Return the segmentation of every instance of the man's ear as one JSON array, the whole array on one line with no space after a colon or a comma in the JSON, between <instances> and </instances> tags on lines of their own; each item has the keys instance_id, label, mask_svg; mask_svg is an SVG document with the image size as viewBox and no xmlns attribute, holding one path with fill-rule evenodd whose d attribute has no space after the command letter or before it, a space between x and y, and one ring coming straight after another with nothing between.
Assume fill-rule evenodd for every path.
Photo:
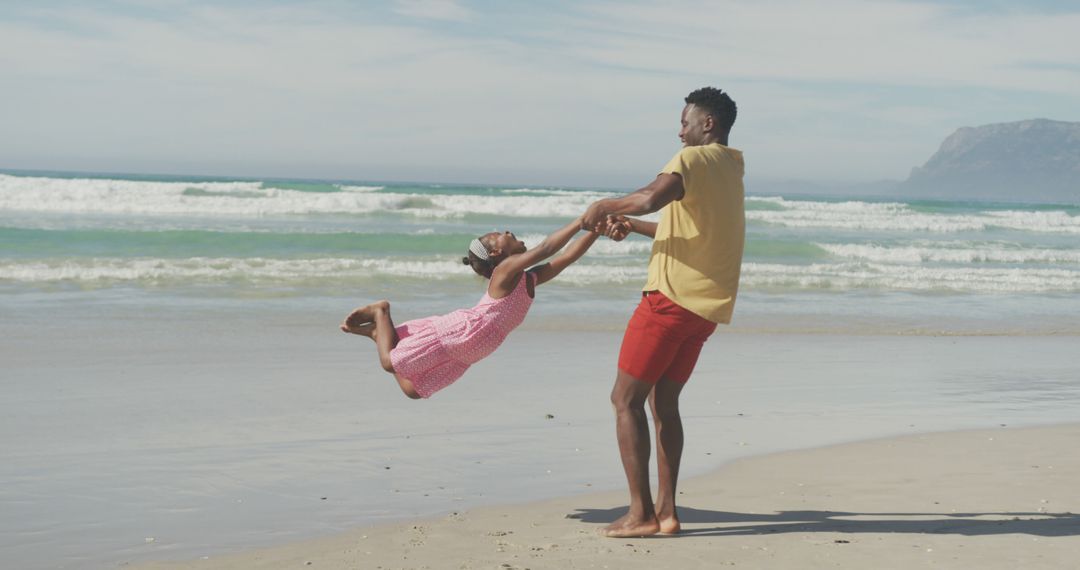
<instances>
[{"instance_id":1,"label":"man's ear","mask_svg":"<svg viewBox=\"0 0 1080 570\"><path fill-rule=\"evenodd\" d=\"M714 116L710 114L707 114L704 120L703 131L709 133L713 131L716 125Z\"/></svg>"}]
</instances>

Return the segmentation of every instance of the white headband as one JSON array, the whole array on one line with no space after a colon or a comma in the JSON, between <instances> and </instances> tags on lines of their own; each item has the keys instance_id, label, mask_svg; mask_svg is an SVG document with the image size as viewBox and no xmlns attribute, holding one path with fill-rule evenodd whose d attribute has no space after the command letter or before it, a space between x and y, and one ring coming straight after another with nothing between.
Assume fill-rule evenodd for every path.
<instances>
[{"instance_id":1,"label":"white headband","mask_svg":"<svg viewBox=\"0 0 1080 570\"><path fill-rule=\"evenodd\" d=\"M470 242L469 251L483 261L489 261L490 257L489 253L478 237Z\"/></svg>"}]
</instances>

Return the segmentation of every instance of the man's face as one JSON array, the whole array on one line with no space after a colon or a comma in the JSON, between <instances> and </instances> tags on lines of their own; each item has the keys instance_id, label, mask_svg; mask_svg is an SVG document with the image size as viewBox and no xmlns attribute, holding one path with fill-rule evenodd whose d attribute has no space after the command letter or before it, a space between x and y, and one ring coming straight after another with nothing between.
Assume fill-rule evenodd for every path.
<instances>
[{"instance_id":1,"label":"man's face","mask_svg":"<svg viewBox=\"0 0 1080 570\"><path fill-rule=\"evenodd\" d=\"M681 129L679 133L679 137L685 146L698 146L704 144L707 125L707 120L709 116L705 111L692 104L687 104L682 111L681 120Z\"/></svg>"}]
</instances>

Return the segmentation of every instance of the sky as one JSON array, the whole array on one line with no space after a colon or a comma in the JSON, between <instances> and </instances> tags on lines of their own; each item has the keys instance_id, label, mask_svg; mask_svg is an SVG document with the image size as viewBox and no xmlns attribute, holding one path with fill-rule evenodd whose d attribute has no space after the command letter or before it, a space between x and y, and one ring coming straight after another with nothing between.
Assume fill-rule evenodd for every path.
<instances>
[{"instance_id":1,"label":"sky","mask_svg":"<svg viewBox=\"0 0 1080 570\"><path fill-rule=\"evenodd\" d=\"M3 0L0 19L0 168L45 170L611 187L636 187L647 183L678 149L679 115L687 93L706 84L728 91L740 108L729 144L745 152L748 180L802 180L841 184L903 179L959 127L1040 118L1080 122L1080 2L814 0L616 2L589 0L539 2L510 0L284 1L101 0L96 2Z\"/></svg>"}]
</instances>

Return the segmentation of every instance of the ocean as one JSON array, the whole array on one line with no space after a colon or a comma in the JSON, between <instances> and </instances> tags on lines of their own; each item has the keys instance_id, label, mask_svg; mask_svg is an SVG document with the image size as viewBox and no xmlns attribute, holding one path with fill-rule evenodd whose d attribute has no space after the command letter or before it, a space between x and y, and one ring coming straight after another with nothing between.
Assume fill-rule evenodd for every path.
<instances>
[{"instance_id":1,"label":"ocean","mask_svg":"<svg viewBox=\"0 0 1080 570\"><path fill-rule=\"evenodd\" d=\"M471 238L492 230L510 229L532 245L597 199L628 191L552 187L338 181L296 181L165 176L43 174L0 174L0 298L5 306L26 298L90 298L114 295L161 303L260 298L300 303L333 299L347 306L382 298L420 313L438 313L474 303L484 284L459 262ZM1080 332L1080 205L1010 204L869 198L758 195L748 187L746 252L735 324L773 331L854 331L860 333L938 334L942 332L1071 333ZM617 244L603 240L542 292L537 321L551 327L619 326L643 279L650 243L637 235ZM569 320L583 312L595 317L588 326Z\"/></svg>"},{"instance_id":2,"label":"ocean","mask_svg":"<svg viewBox=\"0 0 1080 570\"><path fill-rule=\"evenodd\" d=\"M623 488L608 399L622 329L638 299L651 244L637 235L617 244L601 238L581 261L540 289L529 316L500 349L430 401L408 401L379 366L370 340L339 332L338 323L354 306L389 298L398 322L473 305L486 285L460 262L472 237L494 230L511 229L530 246L583 211L591 201L631 189L37 173L10 172L0 174L0 558L12 568L109 568L148 560L213 558L221 553L331 534L364 525L436 516L493 503L509 503ZM1080 362L1074 357L1080 324L1080 207L816 195L761 195L748 186L746 252L735 318L707 343L682 405L688 436L682 471L687 478L749 455L908 433L1074 421L1080 411Z\"/></svg>"}]
</instances>

